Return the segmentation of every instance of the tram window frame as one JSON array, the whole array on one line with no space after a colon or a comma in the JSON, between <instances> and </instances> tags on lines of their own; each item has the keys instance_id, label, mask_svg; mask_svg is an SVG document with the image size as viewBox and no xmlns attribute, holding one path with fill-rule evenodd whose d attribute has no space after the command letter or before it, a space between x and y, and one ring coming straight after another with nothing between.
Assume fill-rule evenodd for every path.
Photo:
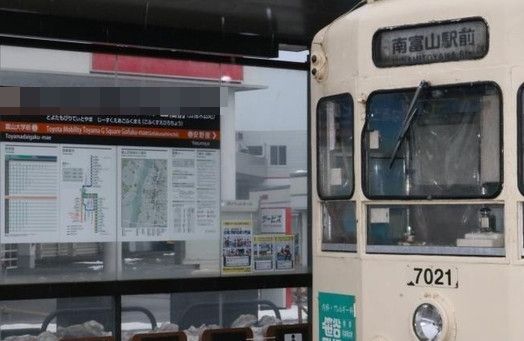
<instances>
[{"instance_id":1,"label":"tram window frame","mask_svg":"<svg viewBox=\"0 0 524 341\"><path fill-rule=\"evenodd\" d=\"M518 178L517 180L517 184L520 194L524 195L524 168L523 161L524 163L524 158L522 154L524 151L524 126L523 128L524 120L524 83L520 85L520 86L517 92L517 174ZM518 220L520 227L522 227L523 221L523 217L524 203L520 201L518 209ZM521 231L521 253L520 257L524 259L524 231Z\"/></svg>"},{"instance_id":2,"label":"tram window frame","mask_svg":"<svg viewBox=\"0 0 524 341\"><path fill-rule=\"evenodd\" d=\"M519 88L517 92L517 158L518 184L518 188L521 194L524 195L524 164L523 166L524 159L524 155L521 154L524 153L524 126L523 128L524 120L524 82Z\"/></svg>"},{"instance_id":3,"label":"tram window frame","mask_svg":"<svg viewBox=\"0 0 524 341\"><path fill-rule=\"evenodd\" d=\"M361 173L362 191L366 198L373 200L403 200L407 201L418 200L427 200L436 199L449 200L457 199L461 200L476 199L494 199L498 197L502 191L504 184L504 148L503 123L504 112L503 101L504 99L501 87L494 81L477 81L475 82L444 84L435 86L431 86L431 90L447 89L458 88L466 86L472 87L475 86L492 86L498 95L499 107L499 174L500 180L498 188L492 195L487 196L467 195L463 196L449 195L372 195L367 184L368 179L367 156L368 151L366 149L367 144L367 139L366 135L369 122L370 107L373 96L382 94L408 92L415 93L416 87L403 88L385 89L378 90L371 92L366 103L366 117L364 127L361 132Z\"/></svg>"},{"instance_id":4,"label":"tram window frame","mask_svg":"<svg viewBox=\"0 0 524 341\"><path fill-rule=\"evenodd\" d=\"M330 200L321 202L322 218L322 227L321 252L332 252L353 253L357 253L357 239L358 223L356 207L356 202L348 200Z\"/></svg>"},{"instance_id":5,"label":"tram window frame","mask_svg":"<svg viewBox=\"0 0 524 341\"><path fill-rule=\"evenodd\" d=\"M454 256L467 257L484 257L503 258L507 255L506 234L505 207L504 203L490 201L481 203L477 202L448 204L436 203L429 204L419 203L383 203L366 205L366 254L395 255ZM424 210L450 210L449 214L429 214ZM502 245L484 245L489 241L495 244L502 241ZM449 224L454 219L463 224ZM483 209L489 208L487 215L483 215ZM455 245L445 244L455 239ZM472 225L478 220L478 225ZM500 236L495 238L496 233ZM485 234L483 238L478 237ZM490 226L483 226L484 223ZM415 217L414 221L410 217Z\"/></svg>"},{"instance_id":6,"label":"tram window frame","mask_svg":"<svg viewBox=\"0 0 524 341\"><path fill-rule=\"evenodd\" d=\"M355 190L355 163L354 159L355 151L355 142L354 144L355 136L354 111L355 111L353 98L349 92L321 97L318 101L316 109L316 185L317 194L321 200L347 200L352 198ZM321 129L320 110L323 103L330 100L335 101L339 99L346 99L348 100L347 104L349 109L349 119L351 123L351 146L350 146L352 155L351 160L351 180L351 187L349 193L342 195L324 195L324 189L321 187L325 184L321 180L321 169L320 141L320 135L319 133Z\"/></svg>"}]
</instances>

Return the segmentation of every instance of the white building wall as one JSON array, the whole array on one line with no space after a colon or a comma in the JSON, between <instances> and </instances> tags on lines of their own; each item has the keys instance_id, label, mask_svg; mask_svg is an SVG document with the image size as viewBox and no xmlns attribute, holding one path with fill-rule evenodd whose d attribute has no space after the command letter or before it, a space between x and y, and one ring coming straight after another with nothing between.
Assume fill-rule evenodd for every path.
<instances>
[{"instance_id":1,"label":"white building wall","mask_svg":"<svg viewBox=\"0 0 524 341\"><path fill-rule=\"evenodd\" d=\"M244 82L248 84L258 84L267 86L267 89L236 93L236 108L237 116L236 127L237 131L253 130L274 131L307 130L307 71L275 69L245 66L244 71Z\"/></svg>"},{"instance_id":2,"label":"white building wall","mask_svg":"<svg viewBox=\"0 0 524 341\"><path fill-rule=\"evenodd\" d=\"M54 72L89 74L90 71L91 61L91 53L83 52L63 51L37 48L33 48L9 46L0 46L0 68L12 70L37 71L42 72Z\"/></svg>"},{"instance_id":3,"label":"white building wall","mask_svg":"<svg viewBox=\"0 0 524 341\"><path fill-rule=\"evenodd\" d=\"M278 179L288 179L290 173L300 170L307 170L307 131L293 130L291 131L242 131L242 141L238 142L245 148L248 146L263 146L264 156L266 160L267 170L267 180L274 180L273 183L276 184ZM270 145L279 146L286 146L286 165L271 165L270 154ZM289 179L284 183L289 185Z\"/></svg>"}]
</instances>

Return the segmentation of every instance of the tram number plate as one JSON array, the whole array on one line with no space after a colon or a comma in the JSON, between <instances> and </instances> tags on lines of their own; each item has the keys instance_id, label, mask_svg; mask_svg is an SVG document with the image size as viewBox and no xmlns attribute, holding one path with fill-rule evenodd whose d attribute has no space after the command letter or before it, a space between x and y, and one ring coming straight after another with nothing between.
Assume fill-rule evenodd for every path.
<instances>
[{"instance_id":1,"label":"tram number plate","mask_svg":"<svg viewBox=\"0 0 524 341\"><path fill-rule=\"evenodd\" d=\"M408 269L407 273L408 277L407 286L431 287L458 288L458 272L457 268L453 267L423 266L416 266L408 265Z\"/></svg>"}]
</instances>

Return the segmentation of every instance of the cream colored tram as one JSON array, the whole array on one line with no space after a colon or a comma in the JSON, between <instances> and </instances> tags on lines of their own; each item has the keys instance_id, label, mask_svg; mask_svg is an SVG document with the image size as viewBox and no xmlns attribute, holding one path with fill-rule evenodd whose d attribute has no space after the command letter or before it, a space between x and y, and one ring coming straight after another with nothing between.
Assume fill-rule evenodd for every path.
<instances>
[{"instance_id":1,"label":"cream colored tram","mask_svg":"<svg viewBox=\"0 0 524 341\"><path fill-rule=\"evenodd\" d=\"M311 86L313 178L313 250L314 340L404 341L417 340L503 341L524 339L524 277L523 226L524 178L522 168L524 144L524 0L381 0L372 1L339 18L316 35L311 48Z\"/></svg>"}]
</instances>

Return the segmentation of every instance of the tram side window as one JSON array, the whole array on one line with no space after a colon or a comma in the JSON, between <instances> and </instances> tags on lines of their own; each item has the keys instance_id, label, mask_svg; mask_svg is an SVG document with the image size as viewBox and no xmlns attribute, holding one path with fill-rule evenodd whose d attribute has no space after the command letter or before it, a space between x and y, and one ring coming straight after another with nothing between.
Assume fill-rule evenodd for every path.
<instances>
[{"instance_id":1,"label":"tram side window","mask_svg":"<svg viewBox=\"0 0 524 341\"><path fill-rule=\"evenodd\" d=\"M356 225L355 202L335 200L337 201L325 201L322 206L323 211L322 232L322 243L321 247L322 251L356 252Z\"/></svg>"},{"instance_id":2,"label":"tram side window","mask_svg":"<svg viewBox=\"0 0 524 341\"><path fill-rule=\"evenodd\" d=\"M343 94L323 98L319 101L317 109L317 150L318 190L319 196L323 199L347 199L352 195L354 184L353 155L353 102L350 94Z\"/></svg>"},{"instance_id":3,"label":"tram side window","mask_svg":"<svg viewBox=\"0 0 524 341\"><path fill-rule=\"evenodd\" d=\"M367 243L366 252L371 253L416 254L457 255L504 256L504 206L500 204L467 204L445 205L430 204L432 205L376 205L368 206L367 213Z\"/></svg>"},{"instance_id":4,"label":"tram side window","mask_svg":"<svg viewBox=\"0 0 524 341\"><path fill-rule=\"evenodd\" d=\"M323 98L319 101L317 113L317 132L318 136L317 145L318 192L320 197L325 200L322 204L323 215L322 230L322 251L347 251L352 252L356 251L356 226L355 203L341 200L350 198L353 192L354 183L353 154L353 102L350 94L343 94Z\"/></svg>"},{"instance_id":5,"label":"tram side window","mask_svg":"<svg viewBox=\"0 0 524 341\"><path fill-rule=\"evenodd\" d=\"M433 87L427 86L420 91L408 90L381 91L371 95L369 99L365 134L363 136L364 193L370 198L407 198L491 198L496 196L502 188L501 165L501 96L498 87L491 83L477 83L473 84Z\"/></svg>"}]
</instances>

